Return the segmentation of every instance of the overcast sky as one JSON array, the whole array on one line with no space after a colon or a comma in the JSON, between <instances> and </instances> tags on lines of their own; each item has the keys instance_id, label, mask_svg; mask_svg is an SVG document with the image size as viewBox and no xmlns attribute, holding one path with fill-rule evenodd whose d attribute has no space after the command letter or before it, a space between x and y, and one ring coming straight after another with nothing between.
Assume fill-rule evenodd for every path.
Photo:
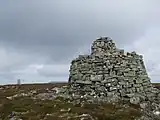
<instances>
[{"instance_id":1,"label":"overcast sky","mask_svg":"<svg viewBox=\"0 0 160 120\"><path fill-rule=\"evenodd\" d=\"M95 39L100 36L108 36L114 39L119 48L125 49L125 51L135 51L144 56L144 59L147 70L152 82L160 82L160 21L160 0L82 0L10 0L0 0L0 84L16 83L16 80L20 78L26 83L37 82L62 81L68 81L69 68L71 60L80 54L89 54L90 50L90 46Z\"/></svg>"}]
</instances>

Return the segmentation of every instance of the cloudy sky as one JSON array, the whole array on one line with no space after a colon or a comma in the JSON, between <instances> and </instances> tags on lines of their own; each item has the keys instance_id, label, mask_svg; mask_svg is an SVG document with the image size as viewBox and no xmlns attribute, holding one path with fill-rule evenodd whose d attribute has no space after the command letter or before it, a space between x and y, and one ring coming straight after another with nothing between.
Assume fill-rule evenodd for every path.
<instances>
[{"instance_id":1,"label":"cloudy sky","mask_svg":"<svg viewBox=\"0 0 160 120\"><path fill-rule=\"evenodd\" d=\"M118 47L126 50L124 51L135 51L138 53L143 55L146 67L147 67L148 73L152 80L152 82L160 82L160 21L160 1L158 0L106 0L34 0L0 0L0 84L16 83L16 80L20 78L26 83L37 82L62 81L67 81L68 77L68 72L71 60L80 54L88 54L90 51L90 46L93 40L100 36L108 36L114 39Z\"/></svg>"}]
</instances>

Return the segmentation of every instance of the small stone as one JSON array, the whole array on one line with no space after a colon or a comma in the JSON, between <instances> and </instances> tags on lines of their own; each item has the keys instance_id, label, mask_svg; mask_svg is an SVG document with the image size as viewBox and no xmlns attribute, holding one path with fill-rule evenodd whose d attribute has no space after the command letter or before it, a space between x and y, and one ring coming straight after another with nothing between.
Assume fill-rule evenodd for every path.
<instances>
[{"instance_id":1,"label":"small stone","mask_svg":"<svg viewBox=\"0 0 160 120\"><path fill-rule=\"evenodd\" d=\"M147 107L147 103L140 103L140 107L143 109L145 109Z\"/></svg>"},{"instance_id":2,"label":"small stone","mask_svg":"<svg viewBox=\"0 0 160 120\"><path fill-rule=\"evenodd\" d=\"M130 98L134 96L134 94L126 94L126 96L128 96Z\"/></svg>"},{"instance_id":3,"label":"small stone","mask_svg":"<svg viewBox=\"0 0 160 120\"><path fill-rule=\"evenodd\" d=\"M84 84L91 85L93 83L90 81L79 81L81 80L75 82L79 84Z\"/></svg>"},{"instance_id":4,"label":"small stone","mask_svg":"<svg viewBox=\"0 0 160 120\"><path fill-rule=\"evenodd\" d=\"M130 103L133 104L139 104L140 102L140 98L138 97L134 97L130 98Z\"/></svg>"},{"instance_id":5,"label":"small stone","mask_svg":"<svg viewBox=\"0 0 160 120\"><path fill-rule=\"evenodd\" d=\"M159 116L160 115L160 111L155 111L153 112L154 114Z\"/></svg>"}]
</instances>

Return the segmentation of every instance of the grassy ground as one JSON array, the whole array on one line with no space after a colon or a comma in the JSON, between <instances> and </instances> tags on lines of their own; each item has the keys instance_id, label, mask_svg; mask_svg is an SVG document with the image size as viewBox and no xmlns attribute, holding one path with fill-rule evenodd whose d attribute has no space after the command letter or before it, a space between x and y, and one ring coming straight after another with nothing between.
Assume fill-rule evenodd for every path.
<instances>
[{"instance_id":1,"label":"grassy ground","mask_svg":"<svg viewBox=\"0 0 160 120\"><path fill-rule=\"evenodd\" d=\"M27 84L19 86L12 85L0 86L1 90L0 91L0 118L3 120L7 120L9 119L9 115L13 112L18 116L24 120L45 120L43 119L50 120L80 120L82 116L87 118L82 120L91 120L91 115L93 119L97 118L99 120L134 120L134 118L140 116L141 114L139 108L139 106L135 106L131 105L127 108L120 106L120 104L115 105L109 104L104 104L100 105L92 104L74 105L70 103L65 102L62 98L58 98L54 100L35 100L30 97L24 96L14 98L16 99L10 100L6 98L8 97L17 94L30 92L31 90L35 90L39 93L47 91L45 90L47 89L51 89L56 86L56 87L60 87L67 84L63 83L65 84ZM153 85L160 86L160 84L155 84Z\"/></svg>"}]
</instances>

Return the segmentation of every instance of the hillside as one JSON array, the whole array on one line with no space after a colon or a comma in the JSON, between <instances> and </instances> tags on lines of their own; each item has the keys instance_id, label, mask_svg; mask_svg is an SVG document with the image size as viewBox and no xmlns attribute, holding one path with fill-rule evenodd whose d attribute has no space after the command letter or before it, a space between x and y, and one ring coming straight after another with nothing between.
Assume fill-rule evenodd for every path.
<instances>
[{"instance_id":1,"label":"hillside","mask_svg":"<svg viewBox=\"0 0 160 120\"><path fill-rule=\"evenodd\" d=\"M97 120L133 120L137 117L141 116L140 107L135 105L132 105L128 104L128 106L123 106L123 104L91 104L75 104L66 102L66 101L59 97L55 99L41 99L45 96L46 98L50 96L44 95L44 93L49 93L53 92L54 93L55 88L64 86L68 85L66 83L62 83L60 84L24 84L20 86L14 85L10 85L0 86L0 116L1 120L7 120L10 118L14 118L25 120ZM37 99L33 99L35 98L33 97L38 95L42 96ZM154 84L157 88L160 84L156 83L158 84ZM14 96L15 97L10 97L10 96Z\"/></svg>"}]
</instances>

